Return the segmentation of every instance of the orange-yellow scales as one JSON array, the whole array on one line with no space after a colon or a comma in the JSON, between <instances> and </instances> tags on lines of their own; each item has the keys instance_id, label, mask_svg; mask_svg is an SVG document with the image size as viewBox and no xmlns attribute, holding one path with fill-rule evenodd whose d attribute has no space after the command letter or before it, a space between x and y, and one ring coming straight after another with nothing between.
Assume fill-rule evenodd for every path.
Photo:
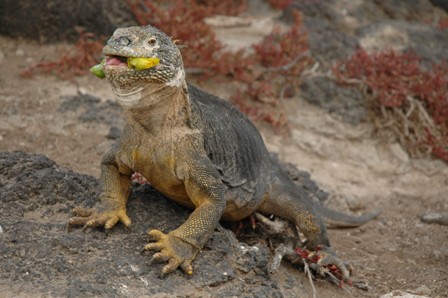
<instances>
[{"instance_id":1,"label":"orange-yellow scales","mask_svg":"<svg viewBox=\"0 0 448 298\"><path fill-rule=\"evenodd\" d=\"M141 70L143 70L151 68L159 64L160 59L155 57L151 58L129 58L127 59L127 63L129 68L133 68L140 71Z\"/></svg>"}]
</instances>

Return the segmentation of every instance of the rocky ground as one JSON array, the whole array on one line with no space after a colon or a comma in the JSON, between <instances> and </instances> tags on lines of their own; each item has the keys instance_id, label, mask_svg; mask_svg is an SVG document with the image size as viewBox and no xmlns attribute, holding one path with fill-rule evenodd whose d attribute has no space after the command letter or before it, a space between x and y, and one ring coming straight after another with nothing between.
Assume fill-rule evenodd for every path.
<instances>
[{"instance_id":1,"label":"rocky ground","mask_svg":"<svg viewBox=\"0 0 448 298\"><path fill-rule=\"evenodd\" d=\"M0 36L0 161L0 297L97 296L144 297L312 297L312 288L302 270L285 262L276 274L267 273L273 254L262 237L257 245L242 234L237 239L226 224L217 230L195 263L195 275L189 279L179 271L162 279L158 275L162 265L148 265L148 255L139 253L147 241L146 230L156 228L168 231L178 226L190 212L166 200L148 186L135 186L129 205L129 213L134 223L130 231L118 226L107 236L100 229L84 233L77 229L67 234L65 226L73 206L80 204L93 205L98 191L99 159L121 133L120 107L115 103L107 83L91 77L83 77L65 81L52 77L21 78L18 72L28 65L55 56L64 45L43 45L23 39ZM354 268L354 279L367 282L368 291L346 286L342 289L324 280L315 281L318 297L377 297L393 292L396 297L407 293L429 297L448 297L448 226L424 223L420 217L427 212L448 212L448 166L439 160L410 158L398 143L379 139L368 119L363 96L355 89L343 88L322 77L305 77L299 94L283 102L291 127L291 135L279 135L263 124L258 123L268 147L284 162L289 162L310 174L321 190L319 197L332 208L353 213L360 213L380 208L384 210L380 217L360 228L345 230L330 230L330 239L341 258L350 261ZM448 59L448 31L436 29L433 22L447 16L439 1L296 1L294 5L303 12L313 57L319 62L319 71L324 71L333 60L347 57L358 46L371 50L390 47L400 51L412 48L427 61L443 61ZM268 33L276 16L288 23L289 15L267 9L257 13L252 7L252 26L243 30L236 28L216 28L219 38L234 47L246 46ZM224 98L229 98L228 87L209 82L196 82L203 88ZM302 172L298 182L316 192L312 182Z\"/></svg>"}]
</instances>

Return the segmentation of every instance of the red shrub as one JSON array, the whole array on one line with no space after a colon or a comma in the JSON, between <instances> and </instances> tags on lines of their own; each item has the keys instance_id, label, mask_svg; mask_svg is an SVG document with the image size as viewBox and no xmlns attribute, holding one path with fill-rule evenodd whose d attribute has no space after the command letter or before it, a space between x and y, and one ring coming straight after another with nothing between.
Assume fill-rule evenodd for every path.
<instances>
[{"instance_id":1,"label":"red shrub","mask_svg":"<svg viewBox=\"0 0 448 298\"><path fill-rule=\"evenodd\" d=\"M299 60L305 61L307 59L303 59L308 52L307 34L303 31L302 24L302 18L298 12L294 12L295 21L293 26L286 32L281 31L280 27L275 27L272 33L265 37L262 42L253 46L260 59L262 65L268 68L274 68L277 70L289 75L297 75L303 70L304 66Z\"/></svg>"},{"instance_id":2,"label":"red shrub","mask_svg":"<svg viewBox=\"0 0 448 298\"><path fill-rule=\"evenodd\" d=\"M292 2L292 0L269 0L269 3L272 7L283 10L284 9L288 7Z\"/></svg>"},{"instance_id":3,"label":"red shrub","mask_svg":"<svg viewBox=\"0 0 448 298\"><path fill-rule=\"evenodd\" d=\"M443 30L448 29L448 19L444 19L440 20L437 24L437 28L441 30Z\"/></svg>"},{"instance_id":4,"label":"red shrub","mask_svg":"<svg viewBox=\"0 0 448 298\"><path fill-rule=\"evenodd\" d=\"M238 92L232 99L243 111L254 119L261 119L271 124L276 127L287 128L287 120L281 108L277 105L285 93L285 89L294 89L298 83L300 73L309 66L312 60L308 53L307 33L302 30L302 20L301 16L298 12L294 11L295 22L291 28L285 32L282 32L281 28L277 27L258 44L253 45L255 52L254 58L257 64L264 67L263 71L256 74L251 72L250 78L243 90ZM269 106L275 106L277 110L275 111ZM246 99L250 99L250 105ZM262 107L257 103L263 103Z\"/></svg>"},{"instance_id":5,"label":"red shrub","mask_svg":"<svg viewBox=\"0 0 448 298\"><path fill-rule=\"evenodd\" d=\"M27 77L31 76L38 73L43 74L53 74L61 77L65 79L68 79L74 76L87 74L90 67L98 63L101 58L101 52L104 45L104 39L96 39L93 34L84 31L78 28L77 31L79 32L80 36L75 46L67 50L54 60L41 62L34 65L22 71L21 75Z\"/></svg>"},{"instance_id":6,"label":"red shrub","mask_svg":"<svg viewBox=\"0 0 448 298\"><path fill-rule=\"evenodd\" d=\"M393 51L386 51L375 54L368 54L365 50L360 50L349 59L336 64L332 70L339 82L343 83L350 79L359 80L366 85L379 105L400 112L395 114L404 119L395 119L395 121L402 121L413 122L414 127L411 131L408 124L402 126L410 131L403 132L404 135L424 133L413 138L418 141L414 146L419 146L422 141L430 146L433 154L448 161L448 63L434 64L430 70L425 70L422 61L417 55L408 53L400 54ZM412 100L417 100L424 109L421 113L427 113L433 120L425 121L425 114L411 119L411 113L415 111L410 108Z\"/></svg>"}]
</instances>

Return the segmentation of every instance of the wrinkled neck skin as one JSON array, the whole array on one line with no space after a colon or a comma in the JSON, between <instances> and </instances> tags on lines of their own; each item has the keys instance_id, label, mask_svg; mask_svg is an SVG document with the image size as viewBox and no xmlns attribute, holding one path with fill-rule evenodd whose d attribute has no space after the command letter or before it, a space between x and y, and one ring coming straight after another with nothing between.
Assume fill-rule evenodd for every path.
<instances>
[{"instance_id":1,"label":"wrinkled neck skin","mask_svg":"<svg viewBox=\"0 0 448 298\"><path fill-rule=\"evenodd\" d=\"M117 100L123 108L126 120L133 128L138 130L147 135L157 136L174 127L183 127L188 125L190 110L190 102L187 91L187 85L184 78L175 84L169 83L147 83L141 86L129 86L124 89L112 84L113 91Z\"/></svg>"}]
</instances>

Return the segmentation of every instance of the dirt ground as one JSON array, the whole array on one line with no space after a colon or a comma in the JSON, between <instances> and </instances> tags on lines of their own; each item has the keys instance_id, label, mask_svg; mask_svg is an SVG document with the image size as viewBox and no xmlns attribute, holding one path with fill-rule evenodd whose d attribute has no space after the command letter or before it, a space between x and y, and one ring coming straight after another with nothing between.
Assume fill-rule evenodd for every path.
<instances>
[{"instance_id":1,"label":"dirt ground","mask_svg":"<svg viewBox=\"0 0 448 298\"><path fill-rule=\"evenodd\" d=\"M362 121L355 125L343 121L340 115L330 114L323 109L309 103L298 94L283 103L291 128L291 135L280 135L264 125L258 123L269 150L277 153L282 161L289 162L310 173L313 180L330 195L328 206L339 210L354 213L382 209L383 213L375 220L357 229L330 230L329 234L332 244L342 259L350 261L354 269L355 277L367 282L370 290L364 291L355 288L341 289L324 281L316 281L318 297L378 297L396 290L429 297L448 297L448 226L423 223L420 218L426 212L448 212L448 166L439 160L410 158L398 143L381 141L373 135L370 122ZM45 154L59 165L80 173L99 177L99 162L103 154L113 143L122 124L121 118L107 82L88 76L66 82L54 77L42 76L26 79L20 77L18 72L28 65L55 55L62 45L43 46L33 42L0 36L0 151L20 151ZM305 288L310 289L303 273L286 265L279 274L270 278L280 281L286 276L301 279ZM224 98L229 98L227 87L200 81L201 87ZM219 36L225 38L236 34L222 31ZM8 218L1 218L0 224L8 222ZM10 292L16 295L32 292Z\"/></svg>"}]
</instances>

